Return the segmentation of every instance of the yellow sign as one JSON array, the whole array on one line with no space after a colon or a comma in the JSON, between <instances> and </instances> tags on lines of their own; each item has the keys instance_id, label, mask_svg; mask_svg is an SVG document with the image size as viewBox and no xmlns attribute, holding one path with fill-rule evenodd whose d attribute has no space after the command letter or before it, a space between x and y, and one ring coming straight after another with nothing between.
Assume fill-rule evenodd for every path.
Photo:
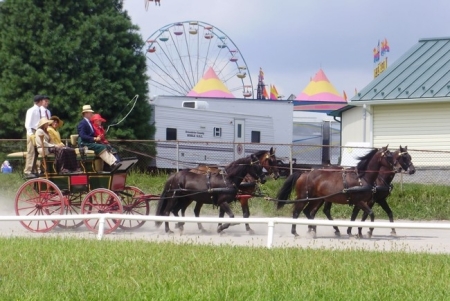
<instances>
[{"instance_id":1,"label":"yellow sign","mask_svg":"<svg viewBox=\"0 0 450 301\"><path fill-rule=\"evenodd\" d=\"M387 69L387 57L385 57L385 59L379 63L378 64L375 68L374 71L374 78L375 78L381 74L381 73Z\"/></svg>"}]
</instances>

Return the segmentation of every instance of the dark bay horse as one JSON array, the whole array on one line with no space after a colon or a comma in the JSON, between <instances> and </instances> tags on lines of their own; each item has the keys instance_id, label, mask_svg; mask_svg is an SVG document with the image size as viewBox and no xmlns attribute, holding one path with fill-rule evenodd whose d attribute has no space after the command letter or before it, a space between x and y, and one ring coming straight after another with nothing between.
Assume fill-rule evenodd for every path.
<instances>
[{"instance_id":1,"label":"dark bay horse","mask_svg":"<svg viewBox=\"0 0 450 301\"><path fill-rule=\"evenodd\" d=\"M334 203L355 205L366 212L374 222L374 214L367 202L371 199L372 195L373 186L378 175L379 169L383 166L392 169L394 163L392 154L386 146L381 149L373 149L365 155L358 158L360 160L356 167L352 169L334 169L330 168L322 169L315 169L309 172L303 173L297 172L288 177L277 195L278 202L277 209L282 208L285 203L281 200L287 200L293 189L295 188L296 194L296 201L294 201L293 218L296 219L308 203L312 206L318 206L325 201ZM296 225L293 223L291 233L297 236ZM315 235L316 226L310 226ZM307 219L314 219L313 215L307 215Z\"/></svg>"},{"instance_id":2,"label":"dark bay horse","mask_svg":"<svg viewBox=\"0 0 450 301\"><path fill-rule=\"evenodd\" d=\"M393 153L394 165L394 169L388 168L384 166L381 167L377 178L375 184L376 189L371 200L368 202L368 206L372 209L375 203L378 203L387 214L390 222L394 222L392 210L388 204L387 200L393 188L392 182L396 174L402 172L402 170L410 174L414 174L416 170L412 162L412 159L407 150L407 145L403 148L400 144L400 148ZM329 220L334 220L331 216L331 211L332 203L328 202L325 202L323 212ZM351 217L351 221L354 221L361 209L355 206L353 209ZM308 205L303 212L310 211L310 214L314 216L319 208L310 209ZM336 236L340 236L340 232L338 227L334 227ZM372 237L373 233L373 228L369 228L368 237ZM358 228L358 237L362 238L362 228ZM366 212L363 213L362 221L366 220L368 216ZM391 235L396 235L395 228L391 228ZM351 226L346 231L351 234Z\"/></svg>"},{"instance_id":3,"label":"dark bay horse","mask_svg":"<svg viewBox=\"0 0 450 301\"><path fill-rule=\"evenodd\" d=\"M257 183L258 179L256 179L249 174L247 174L239 186L237 200L240 202L244 218L250 218L249 203L249 196L254 195L257 188ZM259 159L260 163L270 176L272 176L275 180L279 178L278 166L275 151L272 146L269 151L262 150L253 154ZM220 172L219 168L215 166L214 167L203 165L189 171L205 175L209 172L213 172L215 173ZM197 201L194 210L195 217L199 217L201 209L204 203ZM192 199L181 208L181 215L185 217L185 210L190 204L194 200ZM250 235L255 233L246 222L245 226ZM183 230L184 223L179 223L175 226ZM201 223L198 223L198 230L205 231ZM174 208L177 212L171 212L177 217L179 208ZM224 212L220 211L219 217L224 217ZM245 195L245 197L239 197L239 195Z\"/></svg>"},{"instance_id":4,"label":"dark bay horse","mask_svg":"<svg viewBox=\"0 0 450 301\"><path fill-rule=\"evenodd\" d=\"M156 215L163 216L169 216L171 212L177 211L183 208L187 202L189 204L194 200L198 202L209 204L213 204L219 207L221 211L226 213L231 217L235 217L229 205L235 199L238 192L238 188L244 177L248 174L264 183L266 181L262 166L255 154L247 157L239 159L226 166L224 172L214 173L209 173L205 175L191 172L187 170L180 171L170 176L166 183L157 206ZM217 230L219 233L231 225L228 223L223 225L219 225ZM165 225L165 232L172 232L167 221ZM157 221L156 225L159 226L161 223Z\"/></svg>"}]
</instances>

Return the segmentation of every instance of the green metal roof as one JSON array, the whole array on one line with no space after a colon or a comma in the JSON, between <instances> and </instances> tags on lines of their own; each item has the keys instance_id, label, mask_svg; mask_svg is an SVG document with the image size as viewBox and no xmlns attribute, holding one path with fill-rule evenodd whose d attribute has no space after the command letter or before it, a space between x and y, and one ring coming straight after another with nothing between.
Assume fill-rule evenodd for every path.
<instances>
[{"instance_id":1,"label":"green metal roof","mask_svg":"<svg viewBox=\"0 0 450 301\"><path fill-rule=\"evenodd\" d=\"M356 95L351 100L350 104L356 104L360 101L394 100L422 99L439 98L448 98L450 95L450 37L445 38L434 38L422 39L394 63L390 66Z\"/></svg>"}]
</instances>

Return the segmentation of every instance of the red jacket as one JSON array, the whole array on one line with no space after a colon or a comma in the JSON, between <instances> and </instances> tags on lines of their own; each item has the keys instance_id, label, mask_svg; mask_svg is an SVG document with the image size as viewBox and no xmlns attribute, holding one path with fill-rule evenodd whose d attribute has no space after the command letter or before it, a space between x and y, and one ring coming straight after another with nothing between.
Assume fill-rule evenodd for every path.
<instances>
[{"instance_id":1,"label":"red jacket","mask_svg":"<svg viewBox=\"0 0 450 301\"><path fill-rule=\"evenodd\" d=\"M105 144L109 144L108 140L106 139L105 130L101 125L97 125L93 123L92 122L92 126L94 130L95 136L95 137L100 136L101 140L100 143Z\"/></svg>"}]
</instances>

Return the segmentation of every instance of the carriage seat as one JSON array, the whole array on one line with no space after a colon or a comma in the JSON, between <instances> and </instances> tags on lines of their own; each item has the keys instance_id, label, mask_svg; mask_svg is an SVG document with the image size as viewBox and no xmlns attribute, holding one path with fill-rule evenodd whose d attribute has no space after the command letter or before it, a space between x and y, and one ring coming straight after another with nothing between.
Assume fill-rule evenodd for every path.
<instances>
[{"instance_id":1,"label":"carriage seat","mask_svg":"<svg viewBox=\"0 0 450 301\"><path fill-rule=\"evenodd\" d=\"M91 168L97 172L101 172L103 171L104 163L102 159L98 156L97 156L93 150L85 150L85 155L87 160L93 162L93 168ZM78 139L79 135L77 134L74 134L70 135L70 140L71 146L75 148L75 151L77 155L77 159L81 160L80 150L78 146Z\"/></svg>"},{"instance_id":2,"label":"carriage seat","mask_svg":"<svg viewBox=\"0 0 450 301\"><path fill-rule=\"evenodd\" d=\"M77 134L72 134L74 135L70 135L70 142L72 147L76 149L75 150L78 159L81 159L80 150L78 146L78 139L79 135ZM94 159L96 158L95 153L93 150L86 150L85 153L87 158L90 159Z\"/></svg>"}]
</instances>

